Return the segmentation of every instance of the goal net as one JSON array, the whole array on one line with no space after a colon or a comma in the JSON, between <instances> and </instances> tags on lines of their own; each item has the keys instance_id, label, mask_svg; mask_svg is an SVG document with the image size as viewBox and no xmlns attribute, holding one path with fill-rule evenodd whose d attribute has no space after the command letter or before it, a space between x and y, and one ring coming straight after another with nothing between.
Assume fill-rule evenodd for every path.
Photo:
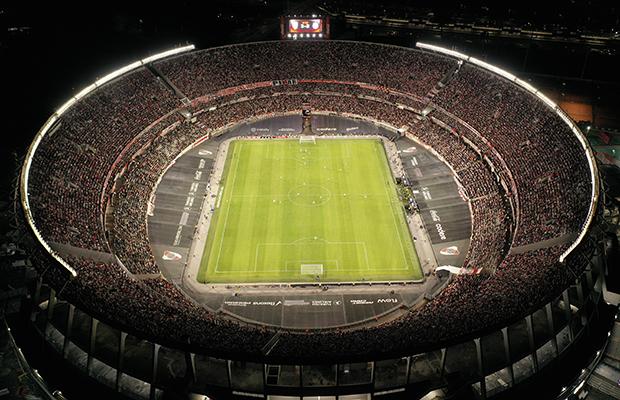
<instances>
[{"instance_id":1,"label":"goal net","mask_svg":"<svg viewBox=\"0 0 620 400\"><path fill-rule=\"evenodd\" d=\"M323 273L323 264L301 264L301 274L304 275L322 275Z\"/></svg>"},{"instance_id":2,"label":"goal net","mask_svg":"<svg viewBox=\"0 0 620 400\"><path fill-rule=\"evenodd\" d=\"M299 141L300 144L315 144L316 142L315 136L300 136Z\"/></svg>"}]
</instances>

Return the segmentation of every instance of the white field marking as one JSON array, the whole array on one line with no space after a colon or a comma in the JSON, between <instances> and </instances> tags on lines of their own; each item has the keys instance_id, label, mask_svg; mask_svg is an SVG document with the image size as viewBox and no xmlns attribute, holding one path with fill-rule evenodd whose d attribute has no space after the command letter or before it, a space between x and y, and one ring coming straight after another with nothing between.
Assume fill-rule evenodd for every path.
<instances>
[{"instance_id":1,"label":"white field marking","mask_svg":"<svg viewBox=\"0 0 620 400\"><path fill-rule=\"evenodd\" d=\"M261 243L257 244L255 252L254 273L259 272L257 267L258 263L259 246L266 245L280 245L309 244L303 240L313 240L313 238L302 238L289 243L280 242L272 243ZM222 274L236 274L247 273L248 265L236 266L226 266L225 269L233 269L233 271L228 270L223 272L219 270L220 265L218 264L215 269L215 273ZM367 246L366 242L328 242L321 239L320 242L331 244L354 244L363 246L366 263L366 269L370 271L371 269L368 256ZM398 268L387 268L379 266L373 266L372 269L376 269L378 273L385 271L405 271L411 268L404 262L404 267ZM360 266L353 266L344 268L338 263L338 272L360 272ZM282 269L261 269L260 272L271 273L278 273L282 272ZM285 272L288 272L288 268L285 264ZM323 244L321 243L316 243L316 245ZM333 260L324 260L328 262Z\"/></svg>"},{"instance_id":2,"label":"white field marking","mask_svg":"<svg viewBox=\"0 0 620 400\"><path fill-rule=\"evenodd\" d=\"M259 251L259 245L257 245L255 249L255 254L254 267L254 271L256 274L257 270L257 266Z\"/></svg>"},{"instance_id":3,"label":"white field marking","mask_svg":"<svg viewBox=\"0 0 620 400\"><path fill-rule=\"evenodd\" d=\"M370 270L370 266L369 261L367 249L366 242L364 242L364 249L365 257L366 261L367 269Z\"/></svg>"},{"instance_id":4,"label":"white field marking","mask_svg":"<svg viewBox=\"0 0 620 400\"><path fill-rule=\"evenodd\" d=\"M412 242L412 246L406 246L408 250L404 249L402 233L398 228L398 223L394 214L393 215L394 219L395 217L395 222L397 230L397 235L398 235L401 248L403 250L405 258L405 264L408 264L408 262L411 262L411 268L407 265L407 269L412 269L413 271L414 265L413 260L417 257L415 253L415 246ZM400 221L404 226L405 232L409 232L409 227L406 221ZM400 212L400 210L395 210L392 206L392 211ZM407 259L407 252L409 257Z\"/></svg>"},{"instance_id":5,"label":"white field marking","mask_svg":"<svg viewBox=\"0 0 620 400\"><path fill-rule=\"evenodd\" d=\"M359 241L330 241L320 238L315 239L314 237L304 237L291 242L270 242L258 243L257 246L280 245L280 246L285 245L291 245L303 243L312 245L313 244L319 244L323 243L328 244L348 245L352 244L359 245L365 245L365 242ZM312 243L314 242L320 242L318 243Z\"/></svg>"},{"instance_id":6,"label":"white field marking","mask_svg":"<svg viewBox=\"0 0 620 400\"><path fill-rule=\"evenodd\" d=\"M287 197L289 194L239 194L235 195L229 196L229 198L258 198ZM383 193L339 193L335 194L329 193L333 196L344 197L348 197L350 198L358 196L361 197L365 196L370 197L383 197L386 195Z\"/></svg>"},{"instance_id":7,"label":"white field marking","mask_svg":"<svg viewBox=\"0 0 620 400\"><path fill-rule=\"evenodd\" d=\"M189 214L190 213L184 212L183 212L180 219L179 224L180 225L186 225L188 220Z\"/></svg>"},{"instance_id":8,"label":"white field marking","mask_svg":"<svg viewBox=\"0 0 620 400\"><path fill-rule=\"evenodd\" d=\"M228 205L224 222L224 226L222 232L218 254L216 261L216 265L215 270L216 274L219 265L219 261L221 254L222 247L225 235L227 225L227 221L232 202L228 200ZM230 188L231 194L234 189L234 184L236 180L237 174L237 170L239 162L242 146L243 148L243 142L240 142L238 151L237 156L237 163L233 171L234 175L232 184ZM223 190L222 192L222 198L224 195ZM234 156L234 150L233 153Z\"/></svg>"},{"instance_id":9,"label":"white field marking","mask_svg":"<svg viewBox=\"0 0 620 400\"><path fill-rule=\"evenodd\" d=\"M248 274L247 266L228 266L225 268L230 268L233 270L227 271L215 271L216 274L229 274L233 275ZM375 266L376 270L370 274L374 275L380 275L384 272L395 272L406 271L410 269L408 267L402 268L390 268L379 266ZM282 273L282 269L280 268L278 269L266 269L255 272L262 274L278 274ZM338 272L361 272L359 267L344 267L339 266Z\"/></svg>"},{"instance_id":10,"label":"white field marking","mask_svg":"<svg viewBox=\"0 0 620 400\"><path fill-rule=\"evenodd\" d=\"M338 157L329 155L323 155L317 156L309 152L304 152L301 154L306 154L307 156L303 156L301 157L297 155L295 156L290 156L290 155L279 157L264 157L264 159L289 160L304 163L307 161L323 161L334 160L339 161L349 159L352 157L349 150L348 146L345 146L346 152L342 157Z\"/></svg>"},{"instance_id":11,"label":"white field marking","mask_svg":"<svg viewBox=\"0 0 620 400\"><path fill-rule=\"evenodd\" d=\"M220 256L226 230L228 217L231 206L231 202L229 200L224 222L224 226L221 239L216 262L215 272L218 273ZM234 184L237 176L237 169L242 148L244 143L240 140L237 156L237 164L234 170L234 174L231 191L229 194L229 199L238 197L251 198L252 195L233 195ZM323 157L309 158L308 160L318 161L319 160L326 160L339 159L341 158L328 156L330 157ZM258 248L261 244L258 244L256 249L254 271L255 273L257 268ZM366 260L367 268L370 269L369 263L367 255L366 244L362 242L364 246L364 250L366 254ZM346 158L350 157L350 151L349 146L344 146L346 153ZM297 158L283 157L283 159L291 159L297 161L302 161ZM254 197L269 197L264 195L254 195ZM326 190L331 193L328 188L322 187ZM221 199L224 195L223 190L222 189ZM342 194L342 196L346 196L348 194ZM290 197L289 200L294 203ZM318 206L323 205L322 204L316 205ZM289 196L290 193L286 195Z\"/></svg>"},{"instance_id":12,"label":"white field marking","mask_svg":"<svg viewBox=\"0 0 620 400\"><path fill-rule=\"evenodd\" d=\"M315 154L311 154L318 151L316 147L309 148L300 146L299 141L295 141L295 138L290 140L297 143L289 143L289 148L293 148L299 150L300 148L311 150L307 152L302 152L309 155L305 158L287 156L278 158L278 159L289 160L293 160L301 163L305 163L307 161L319 161L338 160L349 159L352 157L350 147L349 145L342 145L345 151L342 157L328 156L317 156L313 157ZM373 139L366 139L369 140L375 140Z\"/></svg>"},{"instance_id":13,"label":"white field marking","mask_svg":"<svg viewBox=\"0 0 620 400\"><path fill-rule=\"evenodd\" d=\"M401 236L394 212L394 206L390 195L384 184L384 194L370 194L366 193L358 194L351 194L343 193L333 195L336 196L350 197L357 196L382 196L386 195L399 239L399 243L405 260L405 268L384 268L376 266L373 268L381 268L382 271L404 271L410 269L407 263L407 256L404 249ZM225 219L224 229L222 233L222 239L220 243L220 249L218 254L218 258L214 272L219 274L226 273L247 273L248 265L240 266L227 266L226 268L242 269L238 271L219 271L219 259L221 255L221 250L229 212L231 206L229 202ZM371 270L368 256L367 247L365 242L327 242L334 244L358 243L363 244L367 269ZM284 194L274 195L233 195L231 191L230 197L262 197L289 196ZM257 265L258 247L261 245L282 245L286 243L259 243L256 250L254 268L256 273ZM269 270L261 270L261 272L270 273L279 273L282 269L273 269ZM343 271L359 271L359 266L343 269ZM350 157L350 151L349 146L344 146L348 157ZM235 175L233 179L233 185L237 176L235 167ZM324 157L331 159L342 159L335 157ZM290 243L291 244L305 239L303 238ZM377 148L374 146L375 154L377 153ZM239 153L242 151L240 147ZM223 189L222 191L222 199L223 197ZM385 170L382 174L385 175ZM238 158L237 167L239 162Z\"/></svg>"},{"instance_id":14,"label":"white field marking","mask_svg":"<svg viewBox=\"0 0 620 400\"><path fill-rule=\"evenodd\" d=\"M293 204L295 204L303 206L319 207L323 205L328 202L331 198L332 194L330 190L324 186L316 184L310 184L307 186L317 186L321 188L322 188L328 192L327 196L327 200L323 201L318 204L312 203L314 204L300 204L295 202L295 200L294 196L291 196L291 193L301 186L304 186L306 184L302 185L298 185L289 190L288 197L289 201ZM318 194L320 197L323 193L318 193L312 192L308 195L315 196ZM300 194L299 192L296 194Z\"/></svg>"},{"instance_id":15,"label":"white field marking","mask_svg":"<svg viewBox=\"0 0 620 400\"><path fill-rule=\"evenodd\" d=\"M387 185L383 185L385 191L389 202L391 207L392 215L397 236L398 236L402 254L406 265L408 262L408 258L403 246L402 239L400 232L398 228L398 223L394 214L394 209L392 199L387 189ZM383 168L383 175L385 175L385 169ZM377 149L375 146L375 154L377 153ZM393 178L390 176L388 176L388 180ZM381 156L379 161L383 161Z\"/></svg>"},{"instance_id":16,"label":"white field marking","mask_svg":"<svg viewBox=\"0 0 620 400\"><path fill-rule=\"evenodd\" d=\"M324 264L320 263L321 264L306 264L302 263L301 265L300 263L300 275L313 275L317 276L321 275L322 276L324 272Z\"/></svg>"},{"instance_id":17,"label":"white field marking","mask_svg":"<svg viewBox=\"0 0 620 400\"><path fill-rule=\"evenodd\" d=\"M323 266L335 263L336 267L336 271L340 271L339 261L335 259L324 260L318 259L313 259L309 260L285 260L285 272L288 272L288 268L289 264L293 264L295 269L303 265L321 265ZM300 272L301 275L305 275L303 274ZM325 269L322 270L325 271Z\"/></svg>"},{"instance_id":18,"label":"white field marking","mask_svg":"<svg viewBox=\"0 0 620 400\"><path fill-rule=\"evenodd\" d=\"M217 197L216 208L216 209L220 209L219 208L221 204L222 199L224 190L224 185L223 185L221 186L220 186Z\"/></svg>"},{"instance_id":19,"label":"white field marking","mask_svg":"<svg viewBox=\"0 0 620 400\"><path fill-rule=\"evenodd\" d=\"M358 241L354 242L349 242L339 241L333 242L322 239L313 240L315 238L301 238L291 242L282 242L260 243L256 245L255 253L254 272L257 272L259 251L261 246L276 246L303 245L307 246L310 245L349 245L362 246L365 256L367 270L371 269L369 262L367 247L366 242L362 242ZM357 266L350 269L352 271L361 269ZM242 267L247 269L248 266ZM313 241L311 243L307 240ZM317 241L319 243L312 243ZM403 270L402 268L398 270ZM404 268L405 270L409 268Z\"/></svg>"}]
</instances>

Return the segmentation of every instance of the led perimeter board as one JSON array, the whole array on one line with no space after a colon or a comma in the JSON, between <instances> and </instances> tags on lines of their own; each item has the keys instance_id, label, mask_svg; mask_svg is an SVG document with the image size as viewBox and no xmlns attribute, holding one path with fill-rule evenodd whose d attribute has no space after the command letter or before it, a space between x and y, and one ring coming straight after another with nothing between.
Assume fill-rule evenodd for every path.
<instances>
[{"instance_id":1,"label":"led perimeter board","mask_svg":"<svg viewBox=\"0 0 620 400\"><path fill-rule=\"evenodd\" d=\"M281 39L286 40L316 40L329 39L330 35L330 25L329 16L324 17L316 15L306 16L300 16L294 15L292 16L282 16L280 19L280 25Z\"/></svg>"}]
</instances>

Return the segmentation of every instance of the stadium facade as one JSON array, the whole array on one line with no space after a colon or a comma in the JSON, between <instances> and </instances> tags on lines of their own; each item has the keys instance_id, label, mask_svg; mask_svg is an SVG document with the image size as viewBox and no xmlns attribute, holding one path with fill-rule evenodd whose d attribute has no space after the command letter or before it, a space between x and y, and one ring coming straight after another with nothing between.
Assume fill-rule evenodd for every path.
<instances>
[{"instance_id":1,"label":"stadium facade","mask_svg":"<svg viewBox=\"0 0 620 400\"><path fill-rule=\"evenodd\" d=\"M406 396L410 398L441 388L470 386L482 399L501 393L560 361L586 334L598 316L605 259L598 226L603 212L596 161L581 132L565 113L531 85L494 66L456 52L425 44L412 49L357 42L322 41L318 42L262 42L195 51L192 45L138 61L100 80L80 92L53 114L37 134L26 156L20 180L21 206L36 244L33 255L42 276L34 292L32 322L52 349L82 372L129 397L156 398L183 381L187 392L225 397L359 395L351 398ZM436 266L453 257L453 276L427 270L423 282L355 282L327 285L228 286L192 293L183 277L199 221L187 223L191 213L200 217L211 171L190 170L193 179L182 179L184 161L193 156L212 166L221 142L238 136L297 137L301 132L273 132L301 120L302 110L312 110L315 128L321 119L339 135L371 135L395 144L400 165L408 165L401 177L417 183L418 217L432 244ZM246 314L225 307L233 299L261 304L314 299L341 307L328 318L309 320L312 313L295 313L286 324L284 305L258 319L259 307ZM431 203L433 190L452 185L461 202L446 227L437 220L442 203ZM186 222L170 224L159 218L170 205ZM349 321L345 304L373 306ZM182 192L184 204L161 204L167 193ZM270 290L282 298L268 301L260 297ZM383 298L397 299L396 305L378 306ZM441 167L445 175L424 174ZM423 153L417 158L407 153L419 148ZM451 242L451 226L459 235ZM427 159L427 171L418 161Z\"/></svg>"}]
</instances>

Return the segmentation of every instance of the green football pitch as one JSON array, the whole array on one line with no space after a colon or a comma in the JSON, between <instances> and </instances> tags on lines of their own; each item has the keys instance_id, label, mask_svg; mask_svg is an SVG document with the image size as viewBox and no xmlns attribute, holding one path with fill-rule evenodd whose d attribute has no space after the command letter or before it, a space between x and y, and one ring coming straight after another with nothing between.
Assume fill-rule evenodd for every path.
<instances>
[{"instance_id":1,"label":"green football pitch","mask_svg":"<svg viewBox=\"0 0 620 400\"><path fill-rule=\"evenodd\" d=\"M385 280L416 280L422 278L422 273L388 163L383 145L379 139L316 139L316 143L302 143L297 139L275 139L271 140L235 140L230 143L219 193L199 269L198 281L213 283L300 282L351 282Z\"/></svg>"}]
</instances>

